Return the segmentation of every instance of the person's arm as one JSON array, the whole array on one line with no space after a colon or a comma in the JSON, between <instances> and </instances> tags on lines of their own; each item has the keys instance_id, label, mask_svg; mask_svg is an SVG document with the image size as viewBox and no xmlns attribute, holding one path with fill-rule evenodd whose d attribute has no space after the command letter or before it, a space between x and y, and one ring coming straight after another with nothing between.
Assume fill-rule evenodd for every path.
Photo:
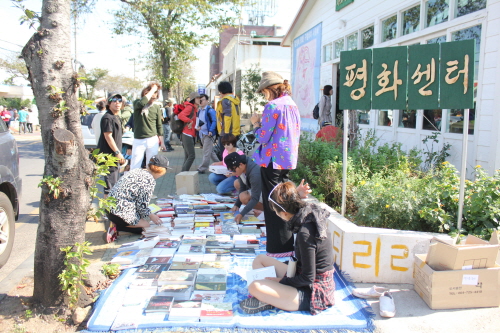
<instances>
[{"instance_id":1,"label":"person's arm","mask_svg":"<svg viewBox=\"0 0 500 333\"><path fill-rule=\"evenodd\" d=\"M114 139L112 135L112 132L103 132L104 137L106 141L109 146L114 152L119 150ZM121 152L117 155L115 153L115 156L119 159L119 163L121 164L125 163L125 160Z\"/></svg>"},{"instance_id":2,"label":"person's arm","mask_svg":"<svg viewBox=\"0 0 500 333\"><path fill-rule=\"evenodd\" d=\"M248 182L251 184L251 198L245 207L240 213L243 217L244 216L249 213L249 211L253 209L256 206L260 199L262 188L261 190L262 180L260 172L260 168L254 167L253 171L249 176Z\"/></svg>"},{"instance_id":3,"label":"person's arm","mask_svg":"<svg viewBox=\"0 0 500 333\"><path fill-rule=\"evenodd\" d=\"M255 130L255 134L258 138L259 143L268 143L272 137L274 129L277 125L277 120L279 117L279 113L276 108L275 110L269 108L269 102L265 108L262 116L261 123L261 127Z\"/></svg>"},{"instance_id":4,"label":"person's arm","mask_svg":"<svg viewBox=\"0 0 500 333\"><path fill-rule=\"evenodd\" d=\"M190 119L189 117L193 111L193 107L191 105L187 105L178 115L179 120L183 121L187 125L191 123L192 121L191 117Z\"/></svg>"},{"instance_id":5,"label":"person's arm","mask_svg":"<svg viewBox=\"0 0 500 333\"><path fill-rule=\"evenodd\" d=\"M302 272L291 278L285 276L280 281L280 283L297 288L309 286L314 282L316 275L316 243L315 238L310 229L308 228L311 223L305 223L303 226L298 234L297 234L295 246L300 248L300 258L298 258L301 264Z\"/></svg>"},{"instance_id":6,"label":"person's arm","mask_svg":"<svg viewBox=\"0 0 500 333\"><path fill-rule=\"evenodd\" d=\"M209 129L209 134L214 135L216 132L216 127L217 123L215 110L214 110L211 108L210 107L208 114L208 115L211 120L211 126Z\"/></svg>"}]
</instances>

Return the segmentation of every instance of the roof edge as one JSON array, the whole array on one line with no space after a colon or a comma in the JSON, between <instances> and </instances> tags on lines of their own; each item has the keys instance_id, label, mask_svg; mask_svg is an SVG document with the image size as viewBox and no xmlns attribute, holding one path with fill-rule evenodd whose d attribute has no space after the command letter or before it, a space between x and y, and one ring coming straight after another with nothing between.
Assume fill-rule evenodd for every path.
<instances>
[{"instance_id":1,"label":"roof edge","mask_svg":"<svg viewBox=\"0 0 500 333\"><path fill-rule=\"evenodd\" d=\"M282 47L290 47L292 43L291 36L292 32L296 31L296 26L301 18L306 15L310 12L311 8L315 1L309 0L304 0L304 1L295 18L292 24L285 35L281 44Z\"/></svg>"}]
</instances>

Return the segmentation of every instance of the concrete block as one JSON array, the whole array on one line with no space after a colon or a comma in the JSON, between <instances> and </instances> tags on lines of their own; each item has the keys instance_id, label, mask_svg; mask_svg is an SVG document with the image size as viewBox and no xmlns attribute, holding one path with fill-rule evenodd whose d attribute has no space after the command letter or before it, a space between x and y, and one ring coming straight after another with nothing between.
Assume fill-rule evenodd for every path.
<instances>
[{"instance_id":1,"label":"concrete block","mask_svg":"<svg viewBox=\"0 0 500 333\"><path fill-rule=\"evenodd\" d=\"M197 171L185 171L177 174L175 178L176 180L176 185L177 195L184 194L199 194L199 176Z\"/></svg>"}]
</instances>

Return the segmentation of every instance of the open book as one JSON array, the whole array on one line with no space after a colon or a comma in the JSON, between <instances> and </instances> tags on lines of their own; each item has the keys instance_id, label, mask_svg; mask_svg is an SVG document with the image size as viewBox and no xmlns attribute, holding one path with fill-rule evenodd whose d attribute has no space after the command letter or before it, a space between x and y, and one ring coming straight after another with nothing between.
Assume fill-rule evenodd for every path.
<instances>
[{"instance_id":1,"label":"open book","mask_svg":"<svg viewBox=\"0 0 500 333\"><path fill-rule=\"evenodd\" d=\"M270 267L266 267L247 271L247 285L249 285L255 280L261 280L266 278L267 277L277 277L276 275L276 271L274 266L268 266Z\"/></svg>"}]
</instances>

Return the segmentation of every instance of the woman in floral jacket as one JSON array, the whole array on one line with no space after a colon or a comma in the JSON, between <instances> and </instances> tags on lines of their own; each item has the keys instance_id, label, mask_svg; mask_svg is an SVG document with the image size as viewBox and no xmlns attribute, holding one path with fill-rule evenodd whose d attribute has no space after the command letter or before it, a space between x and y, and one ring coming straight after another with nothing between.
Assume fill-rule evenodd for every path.
<instances>
[{"instance_id":1,"label":"woman in floral jacket","mask_svg":"<svg viewBox=\"0 0 500 333\"><path fill-rule=\"evenodd\" d=\"M262 117L255 115L250 118L255 129L255 133L261 146L254 152L253 159L261 167L262 185L262 194L267 232L267 242L266 249L269 256L281 257L288 256L293 253L293 235L280 218L269 207L268 197L273 188L279 183L288 181L289 170L295 169L297 164L298 151L300 136L300 127L301 121L299 111L291 96L291 87L277 72L264 72L257 93L261 92L269 102L266 105Z\"/></svg>"}]
</instances>

